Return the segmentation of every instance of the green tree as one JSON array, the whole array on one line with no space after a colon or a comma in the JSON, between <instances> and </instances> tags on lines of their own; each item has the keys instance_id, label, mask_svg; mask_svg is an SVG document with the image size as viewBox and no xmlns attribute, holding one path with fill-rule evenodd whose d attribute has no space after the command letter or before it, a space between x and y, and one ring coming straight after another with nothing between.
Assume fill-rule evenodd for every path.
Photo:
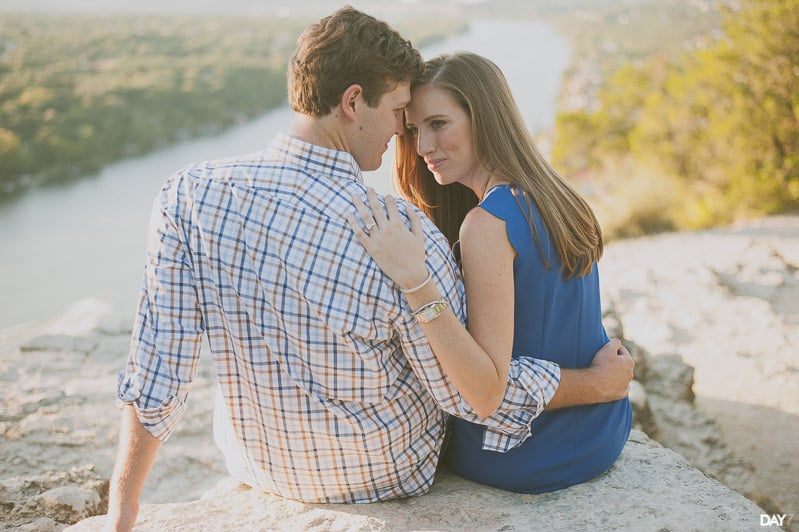
<instances>
[{"instance_id":1,"label":"green tree","mask_svg":"<svg viewBox=\"0 0 799 532\"><path fill-rule=\"evenodd\" d=\"M749 147L742 163L731 173L729 193L736 199L748 198L752 193L765 195L767 199L766 210L772 211L799 206L799 0L753 0L746 3L741 13L729 16L725 25L729 40L720 45L720 60L725 62L735 83L735 90L731 91L740 109L740 124L742 132L749 133L745 140Z\"/></svg>"},{"instance_id":2,"label":"green tree","mask_svg":"<svg viewBox=\"0 0 799 532\"><path fill-rule=\"evenodd\" d=\"M570 148L590 150L583 160L599 173L612 168L628 168L633 160L638 177L647 168L653 179L663 180L665 175L679 193L663 215L674 227L699 227L729 221L737 217L773 213L799 207L799 0L745 0L737 11L726 7L723 22L724 35L708 48L684 55L673 61L657 55L639 67L625 66L613 76L599 94L600 109L584 116L565 116L558 123L588 125L578 133L568 127L560 132L554 153L568 171L573 168L567 163L579 160ZM654 209L641 204L639 211L650 217ZM622 187L617 182L610 189L617 193ZM605 179L623 181L623 175ZM634 207L629 218L636 219ZM662 196L655 199L662 205Z\"/></svg>"}]
</instances>

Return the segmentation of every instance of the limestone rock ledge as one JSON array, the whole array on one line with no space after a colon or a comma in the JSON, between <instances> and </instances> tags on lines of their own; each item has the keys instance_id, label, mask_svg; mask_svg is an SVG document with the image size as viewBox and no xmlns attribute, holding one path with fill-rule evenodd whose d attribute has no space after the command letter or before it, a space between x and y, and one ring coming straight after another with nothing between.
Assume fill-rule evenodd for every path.
<instances>
[{"instance_id":1,"label":"limestone rock ledge","mask_svg":"<svg viewBox=\"0 0 799 532\"><path fill-rule=\"evenodd\" d=\"M753 502L689 465L682 456L661 446L640 431L634 430L618 462L606 473L589 482L556 492L537 495L515 494L473 483L446 471L440 472L430 493L418 497L363 505L304 504L247 488L226 478L199 500L180 504L150 504L142 506L135 530L191 530L204 531L243 530L339 530L382 531L433 530L500 530L504 531L583 530L679 531L688 530L745 531L758 529L763 511ZM68 530L76 532L101 531L105 517L97 516L79 522Z\"/></svg>"}]
</instances>

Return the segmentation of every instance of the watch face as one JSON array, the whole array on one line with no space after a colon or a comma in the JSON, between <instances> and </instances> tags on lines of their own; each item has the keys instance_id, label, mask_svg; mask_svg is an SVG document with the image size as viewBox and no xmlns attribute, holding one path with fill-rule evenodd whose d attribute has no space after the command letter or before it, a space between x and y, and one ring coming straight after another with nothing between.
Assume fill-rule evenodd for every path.
<instances>
[{"instance_id":1,"label":"watch face","mask_svg":"<svg viewBox=\"0 0 799 532\"><path fill-rule=\"evenodd\" d=\"M446 300L442 298L427 304L413 313L413 315L419 323L425 323L437 318L447 306Z\"/></svg>"}]
</instances>

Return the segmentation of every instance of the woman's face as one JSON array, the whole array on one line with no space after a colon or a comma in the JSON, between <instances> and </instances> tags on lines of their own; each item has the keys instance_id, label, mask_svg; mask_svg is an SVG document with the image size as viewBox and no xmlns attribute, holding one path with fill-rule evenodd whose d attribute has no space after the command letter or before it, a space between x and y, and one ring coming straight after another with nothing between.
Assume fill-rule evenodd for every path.
<instances>
[{"instance_id":1,"label":"woman's face","mask_svg":"<svg viewBox=\"0 0 799 532\"><path fill-rule=\"evenodd\" d=\"M474 147L470 117L447 91L432 85L423 85L413 91L410 105L406 107L406 129L414 138L418 154L423 157L425 162L439 184L445 185L457 182L476 190L483 186L487 173L478 162Z\"/></svg>"}]
</instances>

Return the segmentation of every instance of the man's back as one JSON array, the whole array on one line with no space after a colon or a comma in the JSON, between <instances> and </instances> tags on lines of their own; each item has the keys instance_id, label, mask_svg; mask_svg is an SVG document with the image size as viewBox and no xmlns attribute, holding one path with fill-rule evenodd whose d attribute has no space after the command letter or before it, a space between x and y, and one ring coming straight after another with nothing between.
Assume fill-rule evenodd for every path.
<instances>
[{"instance_id":1,"label":"man's back","mask_svg":"<svg viewBox=\"0 0 799 532\"><path fill-rule=\"evenodd\" d=\"M413 326L390 284L356 240L344 217L352 210L350 193L363 193L359 169L350 155L281 136L267 150L240 158L192 166L175 175L162 189L152 223L159 225L158 234L149 244L145 291L153 305L142 305L135 331L142 331L134 346L140 371L156 384L137 391L133 380L129 393L140 391L140 410L152 411L152 420L166 437L183 409L187 384L193 375L202 332L207 331L221 393L214 430L232 473L244 482L295 499L324 502L362 502L423 493L431 484L443 433L444 416L408 365L398 330ZM459 301L458 285L450 283L452 301Z\"/></svg>"}]
</instances>

